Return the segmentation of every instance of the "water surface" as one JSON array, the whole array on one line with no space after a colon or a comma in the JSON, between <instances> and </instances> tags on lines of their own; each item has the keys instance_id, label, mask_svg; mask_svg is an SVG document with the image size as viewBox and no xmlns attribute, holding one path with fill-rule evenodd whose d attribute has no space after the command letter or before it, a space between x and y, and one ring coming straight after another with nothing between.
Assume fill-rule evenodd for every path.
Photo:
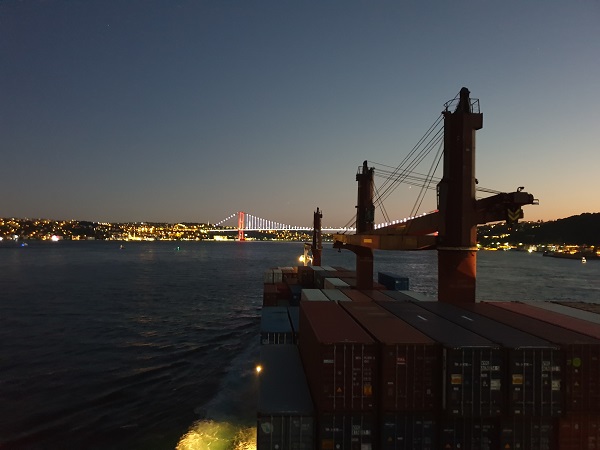
<instances>
[{"instance_id":1,"label":"water surface","mask_svg":"<svg viewBox=\"0 0 600 450\"><path fill-rule=\"evenodd\" d=\"M258 351L258 332L264 272L269 267L296 265L304 246L297 243L265 242L177 242L127 243L122 251L115 242L62 242L52 243L32 242L26 248L0 247L0 439L0 447L34 449L84 448L95 449L174 449L203 449L211 439L212 448L243 448L254 425L256 393L254 366ZM578 262L519 252L479 252L477 299L500 300L579 300L600 302L600 261ZM390 271L410 278L411 289L436 297L437 285L437 255L435 251L415 252L378 251L375 255L375 271ZM354 268L354 254L325 247L322 264Z\"/></svg>"}]
</instances>

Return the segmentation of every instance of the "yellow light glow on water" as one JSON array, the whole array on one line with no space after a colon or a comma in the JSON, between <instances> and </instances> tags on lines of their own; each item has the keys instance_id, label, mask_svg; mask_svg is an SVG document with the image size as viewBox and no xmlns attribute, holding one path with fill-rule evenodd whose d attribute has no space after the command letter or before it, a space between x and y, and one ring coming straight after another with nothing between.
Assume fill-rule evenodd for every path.
<instances>
[{"instance_id":1,"label":"yellow light glow on water","mask_svg":"<svg viewBox=\"0 0 600 450\"><path fill-rule=\"evenodd\" d=\"M257 365L256 368L256 373L259 374L260 374L262 370L262 366L261 365Z\"/></svg>"},{"instance_id":2,"label":"yellow light glow on water","mask_svg":"<svg viewBox=\"0 0 600 450\"><path fill-rule=\"evenodd\" d=\"M245 427L225 421L218 421L206 420L198 422L182 437L177 445L176 450L256 450L256 427Z\"/></svg>"}]
</instances>

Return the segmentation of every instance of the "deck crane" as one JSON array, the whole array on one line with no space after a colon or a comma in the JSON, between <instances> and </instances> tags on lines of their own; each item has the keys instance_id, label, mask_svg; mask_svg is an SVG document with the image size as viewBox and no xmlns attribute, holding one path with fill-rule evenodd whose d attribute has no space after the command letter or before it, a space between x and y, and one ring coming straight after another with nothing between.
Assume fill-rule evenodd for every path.
<instances>
[{"instance_id":1,"label":"deck crane","mask_svg":"<svg viewBox=\"0 0 600 450\"><path fill-rule=\"evenodd\" d=\"M469 89L462 87L455 111L448 111L451 102L446 103L446 108L443 114L444 132L443 176L437 187L437 211L399 223L380 228L374 229L373 175L374 169L368 167L366 160L356 175L358 189L356 235L334 234L334 248L350 250L356 254L357 289L373 289L373 249L396 250L413 250L436 249L438 253L438 301L458 304L475 302L476 278L477 225L504 220L514 223L523 217L522 205L538 204L535 198L520 187L514 192L501 193L479 200L475 198L475 132L483 127L483 115L479 110L479 100L470 98Z\"/></svg>"}]
</instances>

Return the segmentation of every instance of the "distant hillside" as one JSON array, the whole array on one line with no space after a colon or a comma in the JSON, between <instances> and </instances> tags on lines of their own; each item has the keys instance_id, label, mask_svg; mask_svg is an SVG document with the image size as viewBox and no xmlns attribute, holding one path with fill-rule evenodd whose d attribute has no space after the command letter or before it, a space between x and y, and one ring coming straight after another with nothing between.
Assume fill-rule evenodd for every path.
<instances>
[{"instance_id":1,"label":"distant hillside","mask_svg":"<svg viewBox=\"0 0 600 450\"><path fill-rule=\"evenodd\" d=\"M545 222L524 222L517 225L516 229L512 231L504 224L497 224L493 226L482 226L478 228L478 240L483 245L501 238L503 242L531 244L562 244L579 245L600 246L600 213L583 213L583 214L553 221Z\"/></svg>"}]
</instances>

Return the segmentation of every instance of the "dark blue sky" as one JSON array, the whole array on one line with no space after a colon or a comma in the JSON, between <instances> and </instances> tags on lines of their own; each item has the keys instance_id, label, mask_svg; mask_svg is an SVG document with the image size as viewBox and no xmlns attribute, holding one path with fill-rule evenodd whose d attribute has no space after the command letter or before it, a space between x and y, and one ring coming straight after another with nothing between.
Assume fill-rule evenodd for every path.
<instances>
[{"instance_id":1,"label":"dark blue sky","mask_svg":"<svg viewBox=\"0 0 600 450\"><path fill-rule=\"evenodd\" d=\"M0 216L109 221L218 221L239 210L276 221L297 225L308 224L317 205L324 211L324 224L339 227L353 217L356 198L355 170L365 159L395 166L404 158L442 111L443 104L466 85L481 102L485 127L478 133L477 176L482 186L506 191L523 185L540 200L540 206L526 208L526 219L554 219L584 212L600 212L598 189L600 102L600 5L599 1L375 1L122 1L4 0L0 2L0 133L2 145ZM415 198L407 187L385 203L391 218L401 218L409 213ZM433 196L422 205L425 211L436 207Z\"/></svg>"}]
</instances>

